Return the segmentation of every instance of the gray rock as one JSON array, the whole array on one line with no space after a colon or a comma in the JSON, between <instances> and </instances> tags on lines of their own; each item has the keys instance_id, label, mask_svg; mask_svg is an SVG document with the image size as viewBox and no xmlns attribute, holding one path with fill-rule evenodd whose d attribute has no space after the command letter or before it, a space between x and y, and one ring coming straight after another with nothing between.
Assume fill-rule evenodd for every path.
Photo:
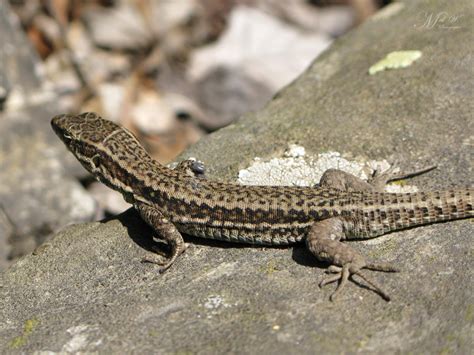
<instances>
[{"instance_id":1,"label":"gray rock","mask_svg":"<svg viewBox=\"0 0 474 355\"><path fill-rule=\"evenodd\" d=\"M0 73L0 83L2 91L2 101L15 89L24 93L24 97L34 97L36 92L41 86L41 81L38 75L38 58L36 54L32 52L31 47L20 28L20 24L18 19L11 11L8 4L5 1L0 8L0 39L2 44L0 47L0 58L1 62Z\"/></svg>"},{"instance_id":2,"label":"gray rock","mask_svg":"<svg viewBox=\"0 0 474 355\"><path fill-rule=\"evenodd\" d=\"M262 108L267 101L271 98L273 94L272 90L263 83L235 69L223 67L216 67L197 82L196 98L202 108L206 113L206 119L201 119L200 122L206 129L213 130L226 126L244 113L256 110Z\"/></svg>"},{"instance_id":3,"label":"gray rock","mask_svg":"<svg viewBox=\"0 0 474 355\"><path fill-rule=\"evenodd\" d=\"M2 206L0 206L0 270L4 270L10 263L8 259L11 252L11 247L9 239L14 233L14 227L10 219L6 214Z\"/></svg>"},{"instance_id":4,"label":"gray rock","mask_svg":"<svg viewBox=\"0 0 474 355\"><path fill-rule=\"evenodd\" d=\"M192 245L167 273L159 275L155 266L139 262L150 247L150 231L132 210L107 221L73 226L56 235L33 254L23 258L0 276L0 352L77 351L175 353L405 353L470 353L472 349L473 259L469 254L474 229L471 221L459 221L398 232L366 243L351 243L371 258L397 263L404 270L397 274L372 274L393 298L389 304L369 290L350 284L336 304L327 301L333 287L318 289L317 284L325 271L304 248L263 248L238 246L187 238ZM406 1L398 12L375 18L339 40L295 82L284 90L265 108L200 141L187 154L206 162L210 177L235 181L238 169L247 166L254 156L271 157L287 147L289 142L297 142L313 153L335 151L369 159L398 158L403 169L418 164L438 163L438 170L410 182L426 190L455 185L472 185L473 93L471 44L474 38L472 8L468 0L452 2L446 1ZM384 71L370 77L367 73L369 67L393 50L419 49L424 55L408 68ZM441 27L423 28L423 14L438 14L442 12L460 16L454 30Z\"/></svg>"},{"instance_id":5,"label":"gray rock","mask_svg":"<svg viewBox=\"0 0 474 355\"><path fill-rule=\"evenodd\" d=\"M39 61L26 41L13 14L8 11L8 5L0 5L0 32L3 37L1 49L0 77L3 83L9 83L5 98L5 108L0 114L0 209L0 246L3 250L0 254L0 271L9 263L8 259L12 259L30 252L60 227L74 222L89 221L95 216L95 204L78 182L73 180L73 176L84 176L84 171L70 155L52 131L49 123L52 116L63 110L59 108L57 97L43 86Z\"/></svg>"},{"instance_id":6,"label":"gray rock","mask_svg":"<svg viewBox=\"0 0 474 355\"><path fill-rule=\"evenodd\" d=\"M72 161L61 142L56 138L50 127L49 120L55 113L46 107L25 107L13 113L7 113L0 115L0 134L2 138L0 145L0 204L9 223L1 229L10 231L1 238L8 242L10 250L7 258L12 259L30 252L50 235L64 225L92 220L96 212L96 206L94 201L81 185L73 179L71 166L76 166L76 162Z\"/></svg>"}]
</instances>

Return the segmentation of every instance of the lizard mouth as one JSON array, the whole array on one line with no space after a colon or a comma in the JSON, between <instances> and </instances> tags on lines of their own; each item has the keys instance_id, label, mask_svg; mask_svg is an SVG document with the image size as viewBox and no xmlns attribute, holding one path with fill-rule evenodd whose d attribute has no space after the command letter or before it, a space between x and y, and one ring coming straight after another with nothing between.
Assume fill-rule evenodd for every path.
<instances>
[{"instance_id":1,"label":"lizard mouth","mask_svg":"<svg viewBox=\"0 0 474 355\"><path fill-rule=\"evenodd\" d=\"M71 136L62 129L56 125L54 124L52 124L53 129L56 134L65 144L65 145L69 147L71 144L72 140L73 140Z\"/></svg>"},{"instance_id":2,"label":"lizard mouth","mask_svg":"<svg viewBox=\"0 0 474 355\"><path fill-rule=\"evenodd\" d=\"M65 128L63 123L62 120L62 115L54 117L51 121L51 125L54 131L59 138L68 146L70 145L73 139L73 138Z\"/></svg>"}]
</instances>

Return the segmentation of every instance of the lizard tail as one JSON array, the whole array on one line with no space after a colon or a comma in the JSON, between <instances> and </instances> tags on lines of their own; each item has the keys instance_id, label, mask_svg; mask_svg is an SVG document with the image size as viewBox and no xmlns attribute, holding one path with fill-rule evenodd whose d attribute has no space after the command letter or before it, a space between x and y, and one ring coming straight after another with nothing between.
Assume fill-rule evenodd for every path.
<instances>
[{"instance_id":1,"label":"lizard tail","mask_svg":"<svg viewBox=\"0 0 474 355\"><path fill-rule=\"evenodd\" d=\"M377 207L373 205L365 207L363 212L363 223L360 230L355 231L355 234L366 237L373 237L393 231L434 223L443 222L452 220L470 218L474 217L474 188L464 188L440 191L409 193L402 193L390 194L386 193L380 194L375 198Z\"/></svg>"},{"instance_id":2,"label":"lizard tail","mask_svg":"<svg viewBox=\"0 0 474 355\"><path fill-rule=\"evenodd\" d=\"M410 223L417 225L467 218L474 217L474 212L473 208L474 202L474 189L470 188L460 189L431 192L421 192L414 194L415 201L414 201L410 219Z\"/></svg>"}]
</instances>

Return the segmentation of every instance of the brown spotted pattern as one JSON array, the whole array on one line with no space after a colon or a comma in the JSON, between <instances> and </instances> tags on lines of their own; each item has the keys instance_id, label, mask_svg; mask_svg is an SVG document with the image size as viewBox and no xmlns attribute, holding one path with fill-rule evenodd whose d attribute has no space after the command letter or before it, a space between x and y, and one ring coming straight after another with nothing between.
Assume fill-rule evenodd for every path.
<instances>
[{"instance_id":1,"label":"brown spotted pattern","mask_svg":"<svg viewBox=\"0 0 474 355\"><path fill-rule=\"evenodd\" d=\"M345 220L345 237L349 239L374 237L392 231L435 222L473 217L473 187L437 192L424 192L408 194L395 194L360 191L343 191L326 187L320 188L253 186L243 186L204 180L181 171L168 169L151 158L133 135L125 129L92 113L85 113L80 115L60 115L53 118L52 123L53 129L88 171L108 186L122 193L127 201L134 203L144 203L155 208L182 232L201 237L265 245L280 245L298 242L305 238L313 222L341 215Z\"/></svg>"}]
</instances>

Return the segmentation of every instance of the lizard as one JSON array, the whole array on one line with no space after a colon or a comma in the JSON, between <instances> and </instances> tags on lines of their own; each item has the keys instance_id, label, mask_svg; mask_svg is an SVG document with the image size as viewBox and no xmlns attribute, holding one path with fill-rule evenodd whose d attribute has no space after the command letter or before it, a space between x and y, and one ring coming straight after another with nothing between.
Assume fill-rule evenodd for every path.
<instances>
[{"instance_id":1,"label":"lizard","mask_svg":"<svg viewBox=\"0 0 474 355\"><path fill-rule=\"evenodd\" d=\"M398 272L398 268L386 262L371 262L344 241L375 238L387 233L433 223L473 217L474 187L455 188L443 191L400 193L383 193L383 186L388 182L430 171L433 167L406 175L387 172L374 175L371 181L364 181L350 174L334 169L326 170L317 186L311 187L285 186L248 186L214 181L204 177L205 166L199 161L185 160L172 169L161 164L150 156L131 132L117 124L91 112L77 115L63 114L53 117L51 123L54 131L78 160L95 178L109 187L120 192L126 201L133 205L141 217L170 247L170 256L164 261L156 254L143 260L161 265L160 272L167 270L187 248L182 234L204 238L266 246L278 246L305 243L310 252L320 261L329 264L327 275L320 283L321 287L332 282L339 282L330 299L335 300L348 281L358 276L372 287L385 300L390 301L389 295L365 274L364 269L387 272Z\"/></svg>"}]
</instances>

